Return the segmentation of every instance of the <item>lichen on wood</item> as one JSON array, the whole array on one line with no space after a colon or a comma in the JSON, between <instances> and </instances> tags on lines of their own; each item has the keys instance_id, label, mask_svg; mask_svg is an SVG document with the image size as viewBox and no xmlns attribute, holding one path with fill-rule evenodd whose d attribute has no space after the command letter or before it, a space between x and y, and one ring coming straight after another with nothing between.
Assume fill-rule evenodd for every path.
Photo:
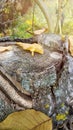
<instances>
[{"instance_id":1,"label":"lichen on wood","mask_svg":"<svg viewBox=\"0 0 73 130\"><path fill-rule=\"evenodd\" d=\"M59 41L54 40L49 44L54 44L52 46L52 48L45 44L44 46L44 41L42 44L42 41L40 42L43 46L44 50L44 54L42 55L35 53L34 57L31 56L30 52L24 51L16 46L15 44L11 45L13 46L13 50L9 51L10 52L5 52L0 54L0 66L4 68L5 72L6 73L10 76L12 77L19 82L22 86L24 88L30 92L33 101L33 105L32 107L38 110L44 111L46 114L50 115L54 112L55 102L55 98L53 91L54 91L54 85L56 88L57 79L58 81L58 76L60 73L62 68L65 61L64 60L65 56L63 52L63 48L62 47L60 51L60 46L58 44ZM42 39L47 41L46 38L49 39L48 38L48 33L46 37L46 34L43 38L45 39ZM56 49L55 45L58 45ZM35 40L38 42L38 39ZM14 100L13 97L12 99ZM50 43L46 43L48 44ZM51 89L52 87L53 89ZM61 46L61 43L60 44ZM8 94L9 96L9 93Z\"/></svg>"}]
</instances>

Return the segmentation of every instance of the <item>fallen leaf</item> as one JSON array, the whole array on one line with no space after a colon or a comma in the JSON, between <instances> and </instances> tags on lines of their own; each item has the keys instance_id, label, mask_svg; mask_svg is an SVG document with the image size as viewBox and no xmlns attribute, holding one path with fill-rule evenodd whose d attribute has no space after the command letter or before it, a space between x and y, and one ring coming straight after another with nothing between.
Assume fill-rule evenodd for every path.
<instances>
[{"instance_id":1,"label":"fallen leaf","mask_svg":"<svg viewBox=\"0 0 73 130\"><path fill-rule=\"evenodd\" d=\"M73 36L69 36L68 40L69 46L69 50L72 57L73 55Z\"/></svg>"},{"instance_id":2,"label":"fallen leaf","mask_svg":"<svg viewBox=\"0 0 73 130\"><path fill-rule=\"evenodd\" d=\"M33 43L34 44L24 43L18 42L15 44L23 48L23 50L26 50L31 52L32 54L32 56L34 56L34 52L36 52L42 54L44 53L43 47L39 44Z\"/></svg>"},{"instance_id":3,"label":"fallen leaf","mask_svg":"<svg viewBox=\"0 0 73 130\"><path fill-rule=\"evenodd\" d=\"M38 35L43 33L47 31L49 29L45 28L41 28L43 29L36 30L32 33L34 33L34 35Z\"/></svg>"},{"instance_id":4,"label":"fallen leaf","mask_svg":"<svg viewBox=\"0 0 73 130\"><path fill-rule=\"evenodd\" d=\"M27 109L29 110L21 111L13 113L6 118L5 120L0 123L0 130L52 130L52 119L47 116L43 113L38 111L36 111L32 109Z\"/></svg>"},{"instance_id":5,"label":"fallen leaf","mask_svg":"<svg viewBox=\"0 0 73 130\"><path fill-rule=\"evenodd\" d=\"M12 50L12 46L6 46L8 47L0 46L0 53L7 51L8 51Z\"/></svg>"}]
</instances>

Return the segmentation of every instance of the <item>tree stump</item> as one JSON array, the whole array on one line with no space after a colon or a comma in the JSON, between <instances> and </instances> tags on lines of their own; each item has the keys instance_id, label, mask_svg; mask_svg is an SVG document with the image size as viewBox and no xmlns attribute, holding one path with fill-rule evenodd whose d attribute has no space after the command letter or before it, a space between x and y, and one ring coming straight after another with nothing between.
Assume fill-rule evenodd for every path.
<instances>
[{"instance_id":1,"label":"tree stump","mask_svg":"<svg viewBox=\"0 0 73 130\"><path fill-rule=\"evenodd\" d=\"M42 55L35 53L35 56L33 57L30 52L24 51L22 49L15 45L11 45L13 46L13 49L11 51L0 53L0 66L4 68L5 72L6 73L10 76L12 77L19 82L22 86L24 88L31 93L31 95L33 102L33 108L43 111L49 115L51 115L54 110L55 102L54 93L53 95L53 90L54 86L56 86L57 81L61 72L61 70L63 66L65 60L65 56L62 49L62 51L59 51L58 48L56 50L56 45L54 50L54 45L52 50L51 48L44 45L43 44L44 50L44 54ZM4 104L5 104L4 97L3 99L2 94L3 92L6 97L6 94L2 90L1 88L0 97L0 103L2 100ZM0 106L0 111L2 112L6 111L7 114L8 114L8 110L7 112L6 109L5 105L2 110ZM4 114L2 118L0 118L1 121L4 117ZM14 110L10 108L11 110L10 112L14 111ZM51 45L53 43L52 41ZM7 96L6 98L8 98ZM8 104L8 101L7 102Z\"/></svg>"}]
</instances>

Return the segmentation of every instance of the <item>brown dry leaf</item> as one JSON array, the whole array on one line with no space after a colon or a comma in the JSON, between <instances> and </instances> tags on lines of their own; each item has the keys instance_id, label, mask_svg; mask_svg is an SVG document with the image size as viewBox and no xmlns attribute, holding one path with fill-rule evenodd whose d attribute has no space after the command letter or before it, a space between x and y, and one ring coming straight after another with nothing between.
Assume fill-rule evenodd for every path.
<instances>
[{"instance_id":1,"label":"brown dry leaf","mask_svg":"<svg viewBox=\"0 0 73 130\"><path fill-rule=\"evenodd\" d=\"M72 57L73 55L73 36L69 36L68 40L69 44L69 50Z\"/></svg>"},{"instance_id":2,"label":"brown dry leaf","mask_svg":"<svg viewBox=\"0 0 73 130\"><path fill-rule=\"evenodd\" d=\"M34 33L34 35L38 35L43 33L47 31L47 29L45 28L41 28L43 29L36 30L32 33Z\"/></svg>"},{"instance_id":3,"label":"brown dry leaf","mask_svg":"<svg viewBox=\"0 0 73 130\"><path fill-rule=\"evenodd\" d=\"M34 44L24 43L18 42L15 44L21 47L25 50L29 51L33 54L31 55L34 56L34 52L36 52L42 54L44 53L43 47L39 44L33 43Z\"/></svg>"},{"instance_id":4,"label":"brown dry leaf","mask_svg":"<svg viewBox=\"0 0 73 130\"><path fill-rule=\"evenodd\" d=\"M12 50L12 46L6 46L8 47L0 46L0 53L7 51L8 51Z\"/></svg>"},{"instance_id":5,"label":"brown dry leaf","mask_svg":"<svg viewBox=\"0 0 73 130\"><path fill-rule=\"evenodd\" d=\"M5 120L0 123L0 130L52 130L52 122L51 118L50 118L41 112L33 110L33 109L28 110L30 109L23 111L21 111L13 113L6 118Z\"/></svg>"}]
</instances>

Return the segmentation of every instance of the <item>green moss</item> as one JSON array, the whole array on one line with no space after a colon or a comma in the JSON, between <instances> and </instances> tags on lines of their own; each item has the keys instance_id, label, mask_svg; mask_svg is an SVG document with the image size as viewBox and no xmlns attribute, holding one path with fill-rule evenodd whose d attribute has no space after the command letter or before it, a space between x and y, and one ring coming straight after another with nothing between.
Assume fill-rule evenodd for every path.
<instances>
[{"instance_id":1,"label":"green moss","mask_svg":"<svg viewBox=\"0 0 73 130\"><path fill-rule=\"evenodd\" d=\"M62 113L59 113L56 117L57 122L58 121L62 120L66 120L67 119L67 115Z\"/></svg>"}]
</instances>

